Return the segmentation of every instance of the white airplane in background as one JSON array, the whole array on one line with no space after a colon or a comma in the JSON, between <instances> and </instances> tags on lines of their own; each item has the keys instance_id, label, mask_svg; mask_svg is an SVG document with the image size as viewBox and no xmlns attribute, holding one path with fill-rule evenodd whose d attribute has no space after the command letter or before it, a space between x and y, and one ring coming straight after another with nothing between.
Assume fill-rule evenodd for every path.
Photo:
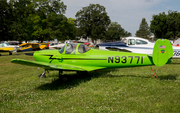
<instances>
[{"instance_id":1,"label":"white airplane in background","mask_svg":"<svg viewBox=\"0 0 180 113\"><path fill-rule=\"evenodd\" d=\"M124 51L126 51L134 53L148 54L152 54L153 53L153 49L155 42L152 42L146 39L137 37L128 37L124 38L122 41L116 42L111 42L98 44L95 46L100 48L99 49L105 50L116 49ZM173 58L180 58L180 47L175 46L171 46L173 47ZM162 46L163 48L163 45Z\"/></svg>"},{"instance_id":2,"label":"white airplane in background","mask_svg":"<svg viewBox=\"0 0 180 113\"><path fill-rule=\"evenodd\" d=\"M17 53L18 48L19 50L19 46L15 45L11 45L8 43L1 43L0 46L0 52L9 52L9 55L12 55L13 52L16 52ZM1 57L1 53L0 55Z\"/></svg>"}]
</instances>

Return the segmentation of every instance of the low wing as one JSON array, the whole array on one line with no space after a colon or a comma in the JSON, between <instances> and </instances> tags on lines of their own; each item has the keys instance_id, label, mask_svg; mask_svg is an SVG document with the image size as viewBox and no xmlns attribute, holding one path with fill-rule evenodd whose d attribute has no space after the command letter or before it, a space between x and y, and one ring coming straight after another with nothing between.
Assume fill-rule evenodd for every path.
<instances>
[{"instance_id":1,"label":"low wing","mask_svg":"<svg viewBox=\"0 0 180 113\"><path fill-rule=\"evenodd\" d=\"M25 65L31 66L42 67L46 69L53 69L58 70L60 69L65 70L80 71L90 71L99 69L103 69L105 67L98 67L84 66L78 66L66 64L61 63L59 64L46 63L44 62L33 61L18 59L12 59L11 62L14 63Z\"/></svg>"},{"instance_id":2,"label":"low wing","mask_svg":"<svg viewBox=\"0 0 180 113\"><path fill-rule=\"evenodd\" d=\"M0 52L16 52L18 48L19 47L1 47L0 50Z\"/></svg>"},{"instance_id":3,"label":"low wing","mask_svg":"<svg viewBox=\"0 0 180 113\"><path fill-rule=\"evenodd\" d=\"M0 48L0 52L13 52L15 50L11 50L4 48Z\"/></svg>"}]
</instances>

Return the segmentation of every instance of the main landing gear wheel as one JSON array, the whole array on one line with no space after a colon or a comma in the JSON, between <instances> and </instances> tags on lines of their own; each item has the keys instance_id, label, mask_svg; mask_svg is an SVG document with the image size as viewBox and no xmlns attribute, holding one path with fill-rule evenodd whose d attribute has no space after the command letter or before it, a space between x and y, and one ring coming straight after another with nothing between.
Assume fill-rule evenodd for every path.
<instances>
[{"instance_id":1,"label":"main landing gear wheel","mask_svg":"<svg viewBox=\"0 0 180 113\"><path fill-rule=\"evenodd\" d=\"M64 74L66 75L62 75L63 71L61 70L59 70L59 79L60 79L64 82L66 82L68 79L68 75Z\"/></svg>"},{"instance_id":2,"label":"main landing gear wheel","mask_svg":"<svg viewBox=\"0 0 180 113\"><path fill-rule=\"evenodd\" d=\"M88 72L86 71L76 71L78 75L88 75Z\"/></svg>"},{"instance_id":3,"label":"main landing gear wheel","mask_svg":"<svg viewBox=\"0 0 180 113\"><path fill-rule=\"evenodd\" d=\"M76 71L78 76L82 78L85 77L89 76L88 75L88 72L86 71Z\"/></svg>"},{"instance_id":4,"label":"main landing gear wheel","mask_svg":"<svg viewBox=\"0 0 180 113\"><path fill-rule=\"evenodd\" d=\"M9 55L12 55L12 52L9 52Z\"/></svg>"},{"instance_id":5,"label":"main landing gear wheel","mask_svg":"<svg viewBox=\"0 0 180 113\"><path fill-rule=\"evenodd\" d=\"M64 74L66 75L62 75L61 78L62 81L65 82L68 80L68 75Z\"/></svg>"},{"instance_id":6,"label":"main landing gear wheel","mask_svg":"<svg viewBox=\"0 0 180 113\"><path fill-rule=\"evenodd\" d=\"M59 78L61 78L63 72L60 68L59 73Z\"/></svg>"}]
</instances>

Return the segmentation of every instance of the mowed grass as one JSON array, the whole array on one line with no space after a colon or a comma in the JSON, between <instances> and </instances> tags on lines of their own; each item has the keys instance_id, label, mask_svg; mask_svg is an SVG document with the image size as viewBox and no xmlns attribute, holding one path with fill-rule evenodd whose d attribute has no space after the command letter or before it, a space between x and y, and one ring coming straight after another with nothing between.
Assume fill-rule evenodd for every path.
<instances>
[{"instance_id":1,"label":"mowed grass","mask_svg":"<svg viewBox=\"0 0 180 113\"><path fill-rule=\"evenodd\" d=\"M107 70L103 70L96 72L89 72L89 75L79 76L72 72L65 72L64 75L69 75L68 80L64 82L65 81L58 79L58 72L54 71L50 71L46 78L41 79L36 76L40 75L44 70L40 68L21 65L10 63L11 59L15 59L16 58L21 59L34 60L32 56L26 56L22 53L19 53L19 55L14 54L10 56L6 53L2 53L2 56L0 56L0 111L1 113L5 112L9 113L11 112L15 113L40 112L56 113L61 112L71 113L72 112L85 112L89 113L94 112L137 112L135 113L143 112L162 112L160 113L168 112L172 112L176 113L180 112L180 59L174 59L172 63L161 67L154 66L139 67L123 68ZM151 67L153 68L158 78L152 77L153 73L151 70Z\"/></svg>"}]
</instances>

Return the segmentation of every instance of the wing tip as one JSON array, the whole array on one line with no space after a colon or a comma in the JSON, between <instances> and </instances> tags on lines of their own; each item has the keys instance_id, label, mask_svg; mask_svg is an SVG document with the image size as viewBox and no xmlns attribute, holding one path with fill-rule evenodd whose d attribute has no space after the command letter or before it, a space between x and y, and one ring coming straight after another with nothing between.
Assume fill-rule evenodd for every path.
<instances>
[{"instance_id":1,"label":"wing tip","mask_svg":"<svg viewBox=\"0 0 180 113\"><path fill-rule=\"evenodd\" d=\"M12 59L11 62L18 61L20 59Z\"/></svg>"}]
</instances>

